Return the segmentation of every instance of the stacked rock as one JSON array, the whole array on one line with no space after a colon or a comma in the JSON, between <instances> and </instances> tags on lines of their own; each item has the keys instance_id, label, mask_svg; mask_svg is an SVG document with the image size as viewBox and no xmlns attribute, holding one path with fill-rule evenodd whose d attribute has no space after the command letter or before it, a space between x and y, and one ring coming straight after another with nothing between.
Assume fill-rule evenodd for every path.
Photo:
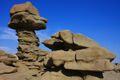
<instances>
[{"instance_id":1,"label":"stacked rock","mask_svg":"<svg viewBox=\"0 0 120 80\"><path fill-rule=\"evenodd\" d=\"M84 36L80 34L75 34L67 30L65 30L60 32L59 32L52 36L51 39L47 40L44 42L45 46L55 51L50 52L52 53L50 54L48 54L45 59L44 64L48 69L50 68L54 70L51 72L48 71L49 75L50 75L54 77L56 76L52 75L54 73L61 75L63 74L66 75L68 74L64 74L64 71L72 73L77 73L67 77L74 77L79 74L82 74L78 76L80 77L79 78L75 78L75 80L103 80L103 72L105 71L109 71L114 69L114 67L112 63L111 62L115 57L115 55L109 52L105 49L100 47L97 43L87 37ZM62 71L60 74L55 72L57 71L55 70ZM56 79L59 80L63 80L63 79ZM60 78L63 76L59 76L59 78ZM48 78L50 80L54 80L49 78ZM48 77L47 74L46 77ZM64 80L67 80L65 78ZM71 79L69 80L74 80L72 79Z\"/></svg>"},{"instance_id":2,"label":"stacked rock","mask_svg":"<svg viewBox=\"0 0 120 80\"><path fill-rule=\"evenodd\" d=\"M44 23L47 23L47 20L39 16L39 14L37 10L30 2L27 2L23 4L18 4L13 6L10 12L11 18L11 20L9 24L9 27L16 30L18 38L19 46L18 45L18 50L17 54L20 59L25 60L36 60L38 57L38 55L43 56L47 55L45 54L47 53L43 52L38 48L39 44L39 40L37 36L36 35L35 30L39 30L46 29L46 24Z\"/></svg>"},{"instance_id":3,"label":"stacked rock","mask_svg":"<svg viewBox=\"0 0 120 80\"><path fill-rule=\"evenodd\" d=\"M61 49L66 51L71 50L75 51L74 50L84 49L90 47L99 47L99 45L95 42L89 38L84 36L81 34L74 34L68 30L66 30L58 32L51 36L51 39L45 40L43 43L45 46L53 50L53 51L56 50L61 50Z\"/></svg>"}]
</instances>

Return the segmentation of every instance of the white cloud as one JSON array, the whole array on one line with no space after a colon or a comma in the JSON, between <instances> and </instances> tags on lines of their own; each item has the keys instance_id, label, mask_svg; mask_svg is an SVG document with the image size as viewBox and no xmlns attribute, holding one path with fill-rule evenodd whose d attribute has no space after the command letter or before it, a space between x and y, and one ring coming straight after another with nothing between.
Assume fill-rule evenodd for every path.
<instances>
[{"instance_id":1,"label":"white cloud","mask_svg":"<svg viewBox=\"0 0 120 80\"><path fill-rule=\"evenodd\" d=\"M0 36L0 40L1 39L14 40L17 40L16 32L14 30L7 28L6 29L5 28Z\"/></svg>"},{"instance_id":2,"label":"white cloud","mask_svg":"<svg viewBox=\"0 0 120 80\"><path fill-rule=\"evenodd\" d=\"M2 50L9 53L16 53L16 50L14 49L12 49L8 47L4 46L0 46L0 50Z\"/></svg>"}]
</instances>

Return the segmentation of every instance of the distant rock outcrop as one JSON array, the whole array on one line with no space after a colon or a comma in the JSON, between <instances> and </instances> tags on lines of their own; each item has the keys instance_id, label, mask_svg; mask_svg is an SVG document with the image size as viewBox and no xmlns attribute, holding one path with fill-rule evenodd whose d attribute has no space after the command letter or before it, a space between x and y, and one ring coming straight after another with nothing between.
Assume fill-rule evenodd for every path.
<instances>
[{"instance_id":1,"label":"distant rock outcrop","mask_svg":"<svg viewBox=\"0 0 120 80\"><path fill-rule=\"evenodd\" d=\"M46 28L46 26L47 20L39 16L39 14L36 8L29 2L27 2L23 4L18 4L12 7L11 11L10 12L11 19L9 25L9 27L16 30L18 38L19 45L18 46L18 51L15 55L9 54L3 51L0 51L0 80L119 80L120 70L120 65L114 65L110 62L115 59L115 55L103 48L94 41L87 37L82 35L83 34L75 34L68 30L64 30L57 33L51 36L51 39L46 40L42 43L53 51L49 52L39 49L39 40L37 36L36 35L35 30L41 30Z\"/></svg>"}]
</instances>

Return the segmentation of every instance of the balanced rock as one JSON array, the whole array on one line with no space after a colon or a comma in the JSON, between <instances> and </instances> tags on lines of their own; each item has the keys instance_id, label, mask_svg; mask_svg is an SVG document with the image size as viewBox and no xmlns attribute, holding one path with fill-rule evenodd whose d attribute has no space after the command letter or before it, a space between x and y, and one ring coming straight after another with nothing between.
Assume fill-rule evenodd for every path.
<instances>
[{"instance_id":1,"label":"balanced rock","mask_svg":"<svg viewBox=\"0 0 120 80\"><path fill-rule=\"evenodd\" d=\"M18 49L17 56L20 58L18 59L29 61L35 61L38 59L38 55L39 57L40 55L43 60L42 55L43 57L48 53L41 51L43 50L39 49L39 40L37 36L36 35L35 30L39 30L46 29L46 26L47 20L41 17L40 16L37 9L33 6L31 2L27 2L23 4L17 4L14 6L12 8L10 12L11 19L9 25L7 25L11 28L16 30L18 38L19 45L17 49Z\"/></svg>"}]
</instances>

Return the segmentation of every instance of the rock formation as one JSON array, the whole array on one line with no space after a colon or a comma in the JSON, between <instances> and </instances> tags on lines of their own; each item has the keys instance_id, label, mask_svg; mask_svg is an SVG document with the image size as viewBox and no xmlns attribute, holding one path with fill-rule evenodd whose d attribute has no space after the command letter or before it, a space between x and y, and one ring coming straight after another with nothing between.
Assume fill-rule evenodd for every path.
<instances>
[{"instance_id":1,"label":"rock formation","mask_svg":"<svg viewBox=\"0 0 120 80\"><path fill-rule=\"evenodd\" d=\"M119 80L119 75L120 69L119 65L114 66L111 62L115 57L115 55L103 48L98 44L94 41L87 37L82 35L83 34L75 34L68 30L66 30L58 32L51 36L51 39L45 40L43 43L44 45L52 50L51 52L47 52L43 50L38 48L39 46L39 40L37 36L36 35L35 30L41 30L46 28L46 26L47 20L39 16L39 14L37 10L30 2L27 2L23 4L18 4L12 7L11 11L10 12L11 19L9 25L9 27L16 30L18 38L19 45L17 49L18 49L18 51L16 55L9 54L3 51L0 51L0 80L113 80L116 78L110 79L109 78L109 74L113 74L117 75L118 72L118 75L116 79L117 80Z\"/></svg>"},{"instance_id":2,"label":"rock formation","mask_svg":"<svg viewBox=\"0 0 120 80\"><path fill-rule=\"evenodd\" d=\"M0 50L0 63L3 63L7 65L11 65L12 66L14 62L17 62L18 61L18 57L15 55L9 54L5 52L2 50Z\"/></svg>"},{"instance_id":3,"label":"rock formation","mask_svg":"<svg viewBox=\"0 0 120 80\"><path fill-rule=\"evenodd\" d=\"M94 41L89 38L84 36L81 34L74 34L68 30L66 30L58 32L51 36L51 39L45 40L43 43L43 44L54 51L55 50L65 50L66 51L71 50L75 50L84 49L90 47L99 47L99 45Z\"/></svg>"},{"instance_id":4,"label":"rock formation","mask_svg":"<svg viewBox=\"0 0 120 80\"><path fill-rule=\"evenodd\" d=\"M26 2L25 4L18 4L13 6L10 12L11 18L11 20L9 24L9 27L16 30L18 38L19 46L18 45L18 50L17 54L19 58L23 60L23 59L26 60L36 60L40 54L40 56L44 56L47 54L45 53L44 53L38 48L39 44L39 40L37 36L36 35L35 30L39 30L46 29L46 25L44 24L48 21L47 20L39 16L39 14L37 10L30 2Z\"/></svg>"},{"instance_id":5,"label":"rock formation","mask_svg":"<svg viewBox=\"0 0 120 80\"><path fill-rule=\"evenodd\" d=\"M74 78L76 80L103 80L103 72L106 71L110 71L114 69L114 65L111 62L115 57L116 56L105 49L100 47L97 43L90 39L80 34L75 34L67 30L63 30L65 31L61 31L52 36L51 35L51 39L49 39L43 42L47 47L53 50L51 53L52 54L48 54L45 59L44 64L46 67L46 68L50 69L50 72L48 69L48 73L45 73L46 77L49 77L49 80L54 80L54 77L57 77L53 74L57 74L60 76L55 80L67 80L67 78L65 79L61 76L59 75L68 75L63 73L65 72L76 73L74 76L74 74L70 74L72 75L68 77L72 77L75 76L79 74L80 75ZM49 72L50 78L48 75ZM53 70L52 72L51 70L52 68ZM61 73L58 74L58 72L59 72ZM50 77L53 76L53 78ZM74 79L69 79L72 80ZM43 80L45 80L44 78ZM57 69L57 72L56 71ZM64 79L61 79L62 78Z\"/></svg>"},{"instance_id":6,"label":"rock formation","mask_svg":"<svg viewBox=\"0 0 120 80\"><path fill-rule=\"evenodd\" d=\"M120 80L120 64L115 64L114 66L114 70L112 71L108 71L104 72L104 80Z\"/></svg>"}]
</instances>

